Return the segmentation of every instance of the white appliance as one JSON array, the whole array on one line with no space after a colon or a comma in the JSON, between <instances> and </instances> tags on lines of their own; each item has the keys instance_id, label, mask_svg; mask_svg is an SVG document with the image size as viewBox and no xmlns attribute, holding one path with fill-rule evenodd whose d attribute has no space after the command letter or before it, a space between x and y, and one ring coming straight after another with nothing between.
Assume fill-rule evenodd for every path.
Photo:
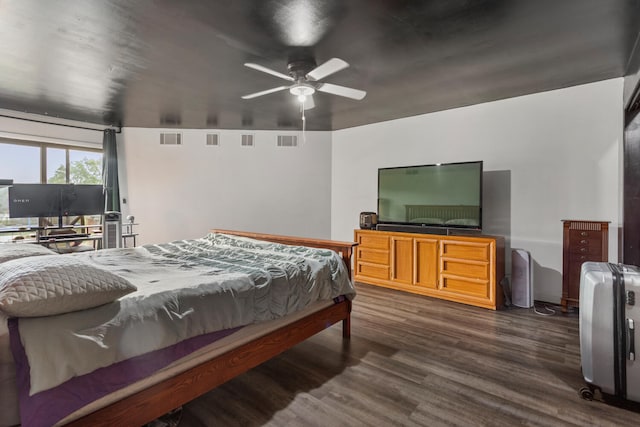
<instances>
[{"instance_id":1,"label":"white appliance","mask_svg":"<svg viewBox=\"0 0 640 427\"><path fill-rule=\"evenodd\" d=\"M531 308L534 304L532 280L532 261L529 252L521 249L514 249L512 252L512 284L511 288L512 292L512 304L518 307L527 308Z\"/></svg>"},{"instance_id":2,"label":"white appliance","mask_svg":"<svg viewBox=\"0 0 640 427\"><path fill-rule=\"evenodd\" d=\"M122 247L122 216L120 212L110 211L104 213L103 226L103 242L102 247L106 249L109 248L118 248Z\"/></svg>"}]
</instances>

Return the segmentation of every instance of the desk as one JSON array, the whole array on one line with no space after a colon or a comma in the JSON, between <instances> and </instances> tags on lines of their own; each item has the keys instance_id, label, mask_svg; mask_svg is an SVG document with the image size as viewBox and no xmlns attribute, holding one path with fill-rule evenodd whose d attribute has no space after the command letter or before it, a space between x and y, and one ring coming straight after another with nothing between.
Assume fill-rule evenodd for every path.
<instances>
[{"instance_id":1,"label":"desk","mask_svg":"<svg viewBox=\"0 0 640 427\"><path fill-rule=\"evenodd\" d=\"M123 247L127 247L127 240L128 238L132 238L133 247L136 247L136 238L138 234L134 232L133 227L138 225L140 225L132 222L128 222L130 223L123 223L122 226L122 231Z\"/></svg>"},{"instance_id":2,"label":"desk","mask_svg":"<svg viewBox=\"0 0 640 427\"><path fill-rule=\"evenodd\" d=\"M102 249L102 243L103 235L98 233L94 233L88 235L70 236L46 236L42 237L37 241L25 241L25 243L38 243L48 247L51 245L65 243L70 246L74 243L80 244L84 242L93 242L94 249ZM130 237L132 239L133 247L136 247L136 238L139 233L128 233L122 235L123 245L122 247L127 247L127 242Z\"/></svg>"},{"instance_id":3,"label":"desk","mask_svg":"<svg viewBox=\"0 0 640 427\"><path fill-rule=\"evenodd\" d=\"M12 241L23 243L37 243L49 247L54 244L66 243L70 248L72 244L78 245L84 242L93 242L94 249L101 249L103 236L101 232L102 225L97 224L95 225L78 225L58 227L53 227L49 226L45 227L34 226L26 227L8 227L0 228L0 235L14 235ZM136 247L136 237L139 235L133 231L133 227L138 224L127 223L123 224L122 243L123 247L127 247L128 239L132 239L133 247ZM81 230L80 234L77 230ZM54 234L50 234L53 230Z\"/></svg>"}]
</instances>

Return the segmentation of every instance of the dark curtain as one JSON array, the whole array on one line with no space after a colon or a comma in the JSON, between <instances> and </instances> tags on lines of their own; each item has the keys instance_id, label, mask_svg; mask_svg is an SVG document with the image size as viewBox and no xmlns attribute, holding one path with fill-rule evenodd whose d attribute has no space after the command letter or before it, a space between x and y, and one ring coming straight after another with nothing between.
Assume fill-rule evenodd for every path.
<instances>
[{"instance_id":1,"label":"dark curtain","mask_svg":"<svg viewBox=\"0 0 640 427\"><path fill-rule=\"evenodd\" d=\"M119 192L118 169L117 159L116 136L114 129L107 129L104 131L103 146L103 183L105 190L105 211L115 211L120 212L120 199Z\"/></svg>"}]
</instances>

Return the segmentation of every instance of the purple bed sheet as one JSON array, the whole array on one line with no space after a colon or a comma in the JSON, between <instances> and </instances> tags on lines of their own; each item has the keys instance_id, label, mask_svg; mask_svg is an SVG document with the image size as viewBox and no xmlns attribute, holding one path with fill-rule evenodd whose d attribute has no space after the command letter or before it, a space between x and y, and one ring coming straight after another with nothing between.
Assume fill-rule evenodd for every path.
<instances>
[{"instance_id":1,"label":"purple bed sheet","mask_svg":"<svg viewBox=\"0 0 640 427\"><path fill-rule=\"evenodd\" d=\"M240 327L205 334L188 339L169 347L128 359L81 376L75 377L56 387L29 396L30 384L30 369L26 354L21 342L18 325L19 318L11 318L8 323L11 349L16 365L16 371L21 421L22 427L49 427L86 405L96 400L149 376L179 359L207 345L236 332Z\"/></svg>"}]
</instances>

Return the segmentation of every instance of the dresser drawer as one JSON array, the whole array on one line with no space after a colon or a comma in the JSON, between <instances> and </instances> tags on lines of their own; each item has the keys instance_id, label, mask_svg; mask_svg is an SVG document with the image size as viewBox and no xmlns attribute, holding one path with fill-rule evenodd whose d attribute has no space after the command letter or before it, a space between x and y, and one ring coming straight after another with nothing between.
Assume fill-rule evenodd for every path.
<instances>
[{"instance_id":1,"label":"dresser drawer","mask_svg":"<svg viewBox=\"0 0 640 427\"><path fill-rule=\"evenodd\" d=\"M358 279L358 276L363 276L367 277L380 279L387 280L389 279L389 267L383 265L358 262L356 266L356 279Z\"/></svg>"},{"instance_id":2,"label":"dresser drawer","mask_svg":"<svg viewBox=\"0 0 640 427\"><path fill-rule=\"evenodd\" d=\"M569 253L569 262L577 262L582 263L590 261L598 262L602 262L602 257L600 253L595 253L591 254L587 253Z\"/></svg>"},{"instance_id":3,"label":"dresser drawer","mask_svg":"<svg viewBox=\"0 0 640 427\"><path fill-rule=\"evenodd\" d=\"M441 243L441 257L464 259L479 261L489 261L491 247L490 243L476 243L452 240L443 240Z\"/></svg>"},{"instance_id":4,"label":"dresser drawer","mask_svg":"<svg viewBox=\"0 0 640 427\"><path fill-rule=\"evenodd\" d=\"M597 242L601 245L602 239L602 234L600 231L588 230L569 230L569 241L573 244L578 244L583 240L587 240Z\"/></svg>"},{"instance_id":5,"label":"dresser drawer","mask_svg":"<svg viewBox=\"0 0 640 427\"><path fill-rule=\"evenodd\" d=\"M363 233L357 235L357 242L361 248L375 249L384 250L389 250L389 238L387 235L367 234Z\"/></svg>"},{"instance_id":6,"label":"dresser drawer","mask_svg":"<svg viewBox=\"0 0 640 427\"><path fill-rule=\"evenodd\" d=\"M442 291L454 293L460 295L465 295L482 298L490 298L489 292L490 288L488 282L470 280L466 280L463 278L441 274L440 287Z\"/></svg>"},{"instance_id":7,"label":"dresser drawer","mask_svg":"<svg viewBox=\"0 0 640 427\"><path fill-rule=\"evenodd\" d=\"M389 252L385 250L365 248L363 247L357 247L357 255L358 261L389 265Z\"/></svg>"},{"instance_id":8,"label":"dresser drawer","mask_svg":"<svg viewBox=\"0 0 640 427\"><path fill-rule=\"evenodd\" d=\"M448 273L457 276L479 279L489 280L490 268L490 264L487 262L471 262L456 260L452 260L442 259L441 269L442 273Z\"/></svg>"},{"instance_id":9,"label":"dresser drawer","mask_svg":"<svg viewBox=\"0 0 640 427\"><path fill-rule=\"evenodd\" d=\"M590 255L599 257L602 253L602 249L601 245L592 245L594 246L580 245L581 246L575 245L577 246L570 246L569 251L571 254L575 254Z\"/></svg>"}]
</instances>

